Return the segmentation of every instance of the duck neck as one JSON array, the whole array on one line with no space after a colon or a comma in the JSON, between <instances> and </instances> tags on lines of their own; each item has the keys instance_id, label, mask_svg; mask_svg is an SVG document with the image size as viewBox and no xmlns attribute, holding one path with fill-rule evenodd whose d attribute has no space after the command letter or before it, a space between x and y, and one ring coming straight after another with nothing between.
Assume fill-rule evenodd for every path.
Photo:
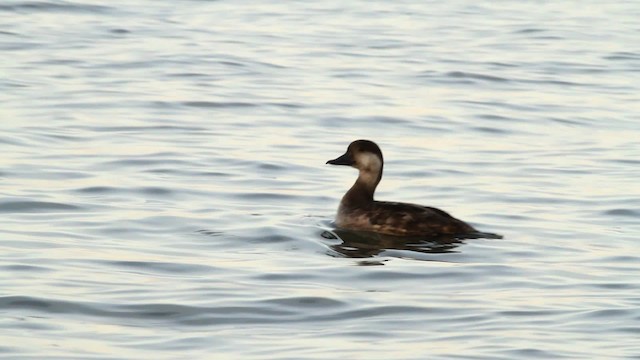
<instances>
[{"instance_id":1,"label":"duck neck","mask_svg":"<svg viewBox=\"0 0 640 360\"><path fill-rule=\"evenodd\" d=\"M359 175L355 183L345 195L342 200L342 205L351 208L365 207L374 201L374 193L376 188L382 177L382 168L377 173L366 169L364 170L360 170Z\"/></svg>"}]
</instances>

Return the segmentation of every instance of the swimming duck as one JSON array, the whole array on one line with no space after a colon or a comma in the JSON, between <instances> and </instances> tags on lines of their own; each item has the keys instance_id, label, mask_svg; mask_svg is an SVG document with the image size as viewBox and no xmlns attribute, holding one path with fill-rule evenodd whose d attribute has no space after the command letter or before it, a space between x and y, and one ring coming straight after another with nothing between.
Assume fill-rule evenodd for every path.
<instances>
[{"instance_id":1,"label":"swimming duck","mask_svg":"<svg viewBox=\"0 0 640 360\"><path fill-rule=\"evenodd\" d=\"M441 210L436 208L407 203L378 201L374 201L374 192L382 177L384 163L382 153L377 144L368 140L356 140L349 145L346 153L335 159L327 161L327 164L351 166L359 170L359 176L354 184L343 197L340 203L335 221L338 227L345 229L367 231L399 236L425 236L462 235L477 232L473 227Z\"/></svg>"}]
</instances>

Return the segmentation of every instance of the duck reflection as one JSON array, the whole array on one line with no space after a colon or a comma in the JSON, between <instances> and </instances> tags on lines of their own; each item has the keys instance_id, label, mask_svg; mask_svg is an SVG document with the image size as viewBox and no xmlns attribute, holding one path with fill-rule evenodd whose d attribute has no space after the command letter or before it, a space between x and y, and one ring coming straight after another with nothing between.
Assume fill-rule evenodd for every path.
<instances>
[{"instance_id":1,"label":"duck reflection","mask_svg":"<svg viewBox=\"0 0 640 360\"><path fill-rule=\"evenodd\" d=\"M498 239L503 238L499 235L486 233L477 233L461 236L414 237L405 237L382 234L379 233L338 229L326 230L321 234L325 239L338 240L342 243L330 245L331 249L347 257L356 258L367 258L377 256L382 252L388 250L406 250L429 254L448 253L456 252L456 249L467 240L481 238L489 238Z\"/></svg>"}]
</instances>

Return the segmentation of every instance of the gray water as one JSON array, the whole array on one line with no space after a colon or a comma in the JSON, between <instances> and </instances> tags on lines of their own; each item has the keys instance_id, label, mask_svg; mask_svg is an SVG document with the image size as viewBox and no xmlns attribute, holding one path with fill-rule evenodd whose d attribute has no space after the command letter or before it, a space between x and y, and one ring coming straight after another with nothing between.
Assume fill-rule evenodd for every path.
<instances>
[{"instance_id":1,"label":"gray water","mask_svg":"<svg viewBox=\"0 0 640 360\"><path fill-rule=\"evenodd\" d=\"M640 359L640 24L640 4L635 1L498 2L446 1L344 2L158 1L5 1L0 2L0 356L15 359L628 359ZM375 240L337 231L331 223L340 198L357 176L353 169L323 165L360 137L376 141L385 153L385 175L377 193L377 199L413 202L442 208L481 230L502 234L504 239L470 239L444 243Z\"/></svg>"}]
</instances>

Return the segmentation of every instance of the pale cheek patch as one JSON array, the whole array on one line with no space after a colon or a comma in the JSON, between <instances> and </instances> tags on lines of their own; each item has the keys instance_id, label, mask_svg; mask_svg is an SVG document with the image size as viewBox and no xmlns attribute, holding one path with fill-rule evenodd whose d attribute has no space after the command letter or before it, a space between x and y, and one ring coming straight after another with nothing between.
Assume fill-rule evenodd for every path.
<instances>
[{"instance_id":1,"label":"pale cheek patch","mask_svg":"<svg viewBox=\"0 0 640 360\"><path fill-rule=\"evenodd\" d=\"M378 173L381 169L382 163L379 157L371 153L365 153L363 154L359 154L357 158L357 162L361 170L374 173Z\"/></svg>"},{"instance_id":2,"label":"pale cheek patch","mask_svg":"<svg viewBox=\"0 0 640 360\"><path fill-rule=\"evenodd\" d=\"M363 181L364 183L375 186L377 180L382 166L382 162L378 157L373 154L369 153L364 153L358 155L356 160L357 166L360 171L359 179Z\"/></svg>"}]
</instances>

